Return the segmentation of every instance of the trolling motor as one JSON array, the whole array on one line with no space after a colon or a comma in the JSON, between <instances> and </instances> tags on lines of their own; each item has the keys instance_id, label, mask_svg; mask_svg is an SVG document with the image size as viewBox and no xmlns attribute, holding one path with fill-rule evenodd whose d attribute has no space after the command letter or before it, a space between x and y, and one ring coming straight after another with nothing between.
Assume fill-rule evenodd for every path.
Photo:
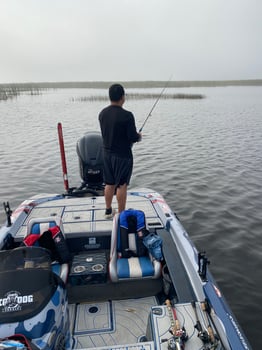
<instances>
[{"instance_id":1,"label":"trolling motor","mask_svg":"<svg viewBox=\"0 0 262 350\"><path fill-rule=\"evenodd\" d=\"M206 252L199 252L198 255L198 264L199 268L198 272L200 277L201 277L202 281L207 281L206 275L207 271L207 265L211 263L210 262L207 257L206 254Z\"/></svg>"},{"instance_id":2,"label":"trolling motor","mask_svg":"<svg viewBox=\"0 0 262 350\"><path fill-rule=\"evenodd\" d=\"M12 211L10 207L9 202L3 202L4 209L7 217L7 227L10 227L12 224L11 219Z\"/></svg>"}]
</instances>

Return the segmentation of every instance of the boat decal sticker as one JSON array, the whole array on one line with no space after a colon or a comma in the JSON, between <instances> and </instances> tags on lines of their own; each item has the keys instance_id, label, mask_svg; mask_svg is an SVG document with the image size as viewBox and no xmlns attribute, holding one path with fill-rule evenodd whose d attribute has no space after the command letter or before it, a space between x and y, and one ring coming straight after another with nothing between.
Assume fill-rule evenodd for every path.
<instances>
[{"instance_id":1,"label":"boat decal sticker","mask_svg":"<svg viewBox=\"0 0 262 350\"><path fill-rule=\"evenodd\" d=\"M222 297L221 293L219 289L216 285L213 284L214 289L217 296L220 298Z\"/></svg>"},{"instance_id":2,"label":"boat decal sticker","mask_svg":"<svg viewBox=\"0 0 262 350\"><path fill-rule=\"evenodd\" d=\"M21 295L21 293L17 291L10 291L5 294L4 298L0 298L0 304L1 310L3 313L8 312L14 312L22 310L22 305L25 304L33 303L33 295Z\"/></svg>"}]
</instances>

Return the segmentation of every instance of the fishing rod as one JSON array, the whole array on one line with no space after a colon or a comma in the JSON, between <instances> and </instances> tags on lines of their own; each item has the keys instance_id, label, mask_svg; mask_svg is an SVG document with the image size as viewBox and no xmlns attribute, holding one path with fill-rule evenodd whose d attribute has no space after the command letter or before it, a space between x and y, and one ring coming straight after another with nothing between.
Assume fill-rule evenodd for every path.
<instances>
[{"instance_id":1,"label":"fishing rod","mask_svg":"<svg viewBox=\"0 0 262 350\"><path fill-rule=\"evenodd\" d=\"M167 82L159 95L157 99L153 105L151 109L143 123L140 129L139 128L139 132L143 132L142 131L147 121L151 115L158 102L163 94L168 85L172 78L172 74L170 78Z\"/></svg>"},{"instance_id":2,"label":"fishing rod","mask_svg":"<svg viewBox=\"0 0 262 350\"><path fill-rule=\"evenodd\" d=\"M195 301L192 301L191 304L193 308L195 313L196 323L194 327L198 332L198 337L200 338L204 345L204 349L208 350L210 349L208 345L206 345L210 343L210 337L207 331L202 325L200 321L197 313L197 309Z\"/></svg>"},{"instance_id":3,"label":"fishing rod","mask_svg":"<svg viewBox=\"0 0 262 350\"><path fill-rule=\"evenodd\" d=\"M200 303L202 311L203 311L207 326L207 329L209 336L211 344L214 344L215 348L214 346L215 349L218 344L218 338L217 334L215 334L213 330L209 321L210 311L210 307L206 301Z\"/></svg>"},{"instance_id":4,"label":"fishing rod","mask_svg":"<svg viewBox=\"0 0 262 350\"><path fill-rule=\"evenodd\" d=\"M62 124L60 123L58 123L57 127L59 142L60 148L60 152L62 165L63 177L65 190L68 192L69 188L69 184L67 172L66 158L65 156L64 141L63 137Z\"/></svg>"},{"instance_id":5,"label":"fishing rod","mask_svg":"<svg viewBox=\"0 0 262 350\"><path fill-rule=\"evenodd\" d=\"M172 335L173 336L169 339L162 339L162 343L167 341L168 343L168 350L184 350L185 348L185 342L187 341L188 337L188 336L184 327L181 328L176 312L175 307L172 307L171 303L169 299L168 298L165 302L165 303L167 307L169 317L171 324L169 331Z\"/></svg>"}]
</instances>

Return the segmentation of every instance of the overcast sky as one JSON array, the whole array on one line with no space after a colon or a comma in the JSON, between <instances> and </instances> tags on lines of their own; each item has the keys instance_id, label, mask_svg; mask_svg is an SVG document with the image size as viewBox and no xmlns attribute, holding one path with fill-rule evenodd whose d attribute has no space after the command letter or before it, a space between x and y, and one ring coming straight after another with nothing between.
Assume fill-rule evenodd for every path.
<instances>
[{"instance_id":1,"label":"overcast sky","mask_svg":"<svg viewBox=\"0 0 262 350\"><path fill-rule=\"evenodd\" d=\"M262 79L262 0L0 0L0 83L54 81L116 81L139 80L168 80L172 74L174 80L220 80L243 79Z\"/></svg>"}]
</instances>

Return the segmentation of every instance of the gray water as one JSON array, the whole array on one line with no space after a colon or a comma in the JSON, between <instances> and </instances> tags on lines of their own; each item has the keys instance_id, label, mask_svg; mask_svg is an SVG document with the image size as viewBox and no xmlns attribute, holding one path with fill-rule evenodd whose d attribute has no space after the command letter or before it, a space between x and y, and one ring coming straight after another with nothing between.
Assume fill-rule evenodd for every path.
<instances>
[{"instance_id":1,"label":"gray water","mask_svg":"<svg viewBox=\"0 0 262 350\"><path fill-rule=\"evenodd\" d=\"M221 87L217 88L200 88L168 89L170 93L197 93L204 94L206 98L199 100L160 100L143 130L143 141L133 147L135 161L131 187L148 187L160 192L178 216L199 250L205 250L211 262L210 268L222 291L250 341L254 349L262 349L261 329L262 321L262 275L261 271L262 257L261 248L262 184L262 110L261 87ZM69 186L78 186L80 182L77 157L75 147L77 141L86 131L99 130L97 115L107 102L82 102L77 98L97 94L107 94L106 90L78 89L49 90L38 96L25 95L12 100L0 102L0 162L1 166L0 189L0 202L9 201L13 209L23 200L36 193L59 193L64 192L56 123L62 122L69 179ZM127 100L125 108L133 111L139 129L155 101L146 98L145 100ZM0 218L4 222L4 213L1 209ZM140 91L130 89L127 93ZM157 88L151 92L160 92Z\"/></svg>"}]
</instances>

